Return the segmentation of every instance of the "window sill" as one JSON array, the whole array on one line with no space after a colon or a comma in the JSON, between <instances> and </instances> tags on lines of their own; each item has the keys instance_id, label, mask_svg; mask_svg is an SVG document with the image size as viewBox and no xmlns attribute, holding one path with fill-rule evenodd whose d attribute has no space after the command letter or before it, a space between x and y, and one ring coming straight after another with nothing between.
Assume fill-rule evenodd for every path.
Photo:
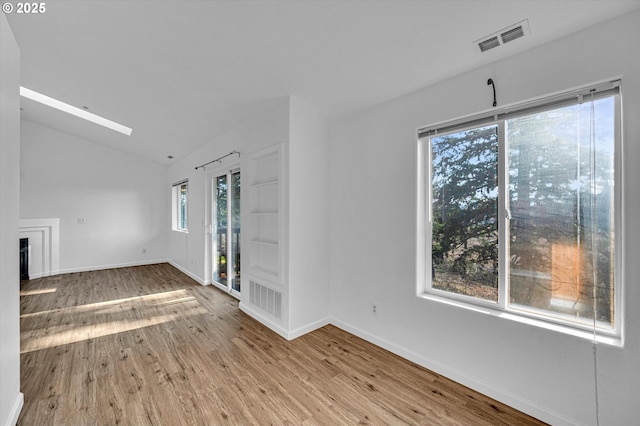
<instances>
[{"instance_id":1,"label":"window sill","mask_svg":"<svg viewBox=\"0 0 640 426\"><path fill-rule=\"evenodd\" d=\"M188 230L183 230L172 228L172 231L180 233L187 234L189 233Z\"/></svg>"},{"instance_id":2,"label":"window sill","mask_svg":"<svg viewBox=\"0 0 640 426\"><path fill-rule=\"evenodd\" d=\"M512 312L505 311L489 307L472 304L427 293L419 293L419 298L449 305L487 315L491 315L508 320L513 321L580 338L586 340L619 348L623 348L623 339L619 336L600 334L596 334L594 339L594 332L565 325L543 320Z\"/></svg>"}]
</instances>

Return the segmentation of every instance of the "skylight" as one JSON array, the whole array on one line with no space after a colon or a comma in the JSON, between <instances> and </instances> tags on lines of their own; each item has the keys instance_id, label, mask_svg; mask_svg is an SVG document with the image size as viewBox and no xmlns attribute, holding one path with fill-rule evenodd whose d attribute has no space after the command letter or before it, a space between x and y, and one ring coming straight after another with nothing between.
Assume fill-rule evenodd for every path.
<instances>
[{"instance_id":1,"label":"skylight","mask_svg":"<svg viewBox=\"0 0 640 426\"><path fill-rule=\"evenodd\" d=\"M32 100L75 116L102 126L126 135L130 136L132 132L132 129L123 125L71 105L21 86L20 87L20 95L25 98Z\"/></svg>"}]
</instances>

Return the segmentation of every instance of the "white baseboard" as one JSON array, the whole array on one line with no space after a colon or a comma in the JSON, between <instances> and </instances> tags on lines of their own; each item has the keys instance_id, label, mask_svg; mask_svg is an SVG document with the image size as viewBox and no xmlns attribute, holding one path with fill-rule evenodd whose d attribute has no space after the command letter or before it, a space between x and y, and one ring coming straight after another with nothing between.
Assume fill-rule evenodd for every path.
<instances>
[{"instance_id":1,"label":"white baseboard","mask_svg":"<svg viewBox=\"0 0 640 426\"><path fill-rule=\"evenodd\" d=\"M53 271L49 274L37 274L29 278L33 279L61 274L95 271L101 270L131 267L167 263L174 267L197 282L202 285L208 285L212 282L204 280L178 264L168 259L155 259L150 260L113 264L89 266L61 269L57 271Z\"/></svg>"},{"instance_id":2,"label":"white baseboard","mask_svg":"<svg viewBox=\"0 0 640 426\"><path fill-rule=\"evenodd\" d=\"M150 260L131 262L116 264L112 264L91 266L61 269L55 273L50 274L53 275L71 273L93 271L111 269L129 267L140 266L163 263L167 263L167 259L153 259L155 260Z\"/></svg>"},{"instance_id":3,"label":"white baseboard","mask_svg":"<svg viewBox=\"0 0 640 426\"><path fill-rule=\"evenodd\" d=\"M395 354L476 391L547 423L559 426L574 426L581 423L554 411L513 395L465 373L459 371L453 367L441 364L412 351L388 341L342 321L332 318L330 322L333 325Z\"/></svg>"},{"instance_id":4,"label":"white baseboard","mask_svg":"<svg viewBox=\"0 0 640 426\"><path fill-rule=\"evenodd\" d=\"M326 318L321 319L308 324L297 328L288 332L288 340L292 340L303 335L325 326L331 323L330 318L326 316Z\"/></svg>"},{"instance_id":5,"label":"white baseboard","mask_svg":"<svg viewBox=\"0 0 640 426\"><path fill-rule=\"evenodd\" d=\"M165 262L169 263L169 264L177 269L197 282L202 285L207 285L206 281L194 274L190 271L176 263L170 260L166 260Z\"/></svg>"},{"instance_id":6,"label":"white baseboard","mask_svg":"<svg viewBox=\"0 0 640 426\"><path fill-rule=\"evenodd\" d=\"M280 324L274 321L261 313L242 301L240 301L239 306L240 310L247 314L273 331L278 334L285 339L290 340L288 331Z\"/></svg>"},{"instance_id":7,"label":"white baseboard","mask_svg":"<svg viewBox=\"0 0 640 426\"><path fill-rule=\"evenodd\" d=\"M248 315L255 319L275 332L287 340L292 340L296 338L320 328L326 325L330 324L330 318L328 317L316 321L297 328L297 329L289 331L280 324L267 316L263 315L260 311L255 309L250 305L240 301L239 308Z\"/></svg>"},{"instance_id":8,"label":"white baseboard","mask_svg":"<svg viewBox=\"0 0 640 426\"><path fill-rule=\"evenodd\" d=\"M22 392L18 393L18 394L7 419L6 418L5 426L15 426L17 422L23 406L24 404L24 396Z\"/></svg>"},{"instance_id":9,"label":"white baseboard","mask_svg":"<svg viewBox=\"0 0 640 426\"><path fill-rule=\"evenodd\" d=\"M45 273L29 274L29 280L37 279L46 277L53 276L57 275L61 273L60 271L51 271L47 273Z\"/></svg>"}]
</instances>

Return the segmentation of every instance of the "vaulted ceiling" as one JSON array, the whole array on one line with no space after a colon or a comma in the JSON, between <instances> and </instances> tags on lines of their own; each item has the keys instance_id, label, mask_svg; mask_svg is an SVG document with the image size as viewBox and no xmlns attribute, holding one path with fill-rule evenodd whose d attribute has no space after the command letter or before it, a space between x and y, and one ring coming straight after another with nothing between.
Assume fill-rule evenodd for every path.
<instances>
[{"instance_id":1,"label":"vaulted ceiling","mask_svg":"<svg viewBox=\"0 0 640 426\"><path fill-rule=\"evenodd\" d=\"M639 0L562 1L480 0L456 1L302 1L115 1L47 1L44 14L6 14L21 51L22 85L133 128L133 135L125 136L23 99L23 118L164 164L171 164L168 155L180 158L262 110L279 97L293 95L315 105L331 121L510 55L517 54L640 7ZM475 41L526 19L531 31L524 37L481 54Z\"/></svg>"}]
</instances>

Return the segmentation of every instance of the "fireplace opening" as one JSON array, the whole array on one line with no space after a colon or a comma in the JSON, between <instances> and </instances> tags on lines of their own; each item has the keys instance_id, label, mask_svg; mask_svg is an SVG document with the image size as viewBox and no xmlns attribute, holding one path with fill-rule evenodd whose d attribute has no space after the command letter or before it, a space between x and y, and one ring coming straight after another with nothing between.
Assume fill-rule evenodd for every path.
<instances>
[{"instance_id":1,"label":"fireplace opening","mask_svg":"<svg viewBox=\"0 0 640 426\"><path fill-rule=\"evenodd\" d=\"M20 238L20 280L29 280L29 242L28 238Z\"/></svg>"}]
</instances>

